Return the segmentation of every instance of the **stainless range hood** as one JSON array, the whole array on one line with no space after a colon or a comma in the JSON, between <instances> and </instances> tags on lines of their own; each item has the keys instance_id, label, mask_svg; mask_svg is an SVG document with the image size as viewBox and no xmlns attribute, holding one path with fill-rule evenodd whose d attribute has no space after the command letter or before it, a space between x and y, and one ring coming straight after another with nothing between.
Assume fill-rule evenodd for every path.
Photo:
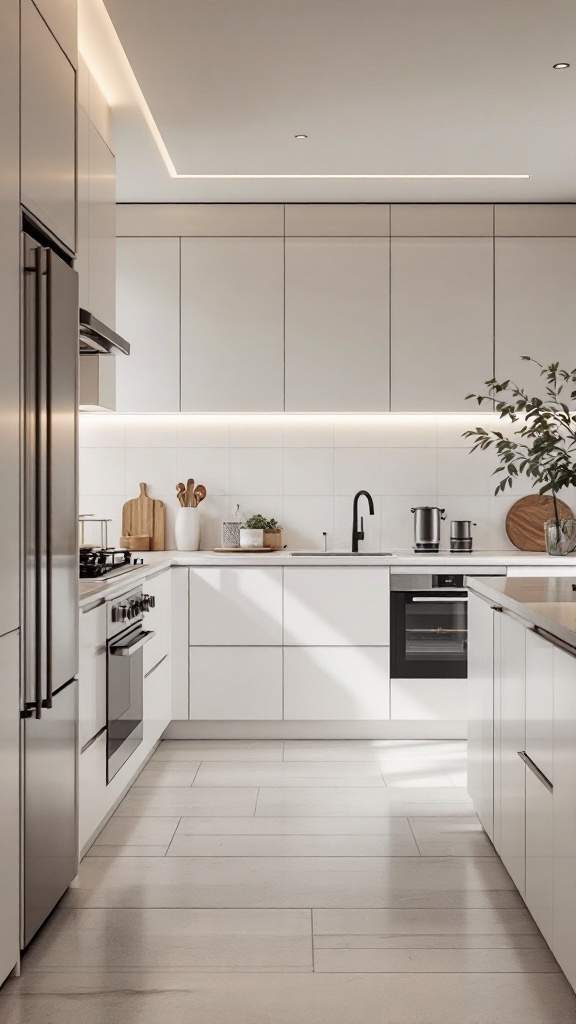
<instances>
[{"instance_id":1,"label":"stainless range hood","mask_svg":"<svg viewBox=\"0 0 576 1024\"><path fill-rule=\"evenodd\" d=\"M114 411L116 407L116 366L115 361L117 352L128 356L130 352L130 344L114 331L96 318L88 311L81 308L79 323L80 357L80 408L86 410L103 410Z\"/></svg>"}]
</instances>

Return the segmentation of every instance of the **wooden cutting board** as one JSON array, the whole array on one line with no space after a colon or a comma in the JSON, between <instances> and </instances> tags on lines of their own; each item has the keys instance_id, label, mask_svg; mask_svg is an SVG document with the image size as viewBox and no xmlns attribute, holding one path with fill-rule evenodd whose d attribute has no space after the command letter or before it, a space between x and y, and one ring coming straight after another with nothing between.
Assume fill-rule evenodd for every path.
<instances>
[{"instance_id":1,"label":"wooden cutting board","mask_svg":"<svg viewBox=\"0 0 576 1024\"><path fill-rule=\"evenodd\" d=\"M544 523L555 517L552 497L534 494L519 499L508 511L505 526L507 535L510 540L518 549L526 551L545 551ZM561 518L573 518L573 513L569 506L558 499L559 514Z\"/></svg>"},{"instance_id":2,"label":"wooden cutting board","mask_svg":"<svg viewBox=\"0 0 576 1024\"><path fill-rule=\"evenodd\" d=\"M165 550L165 506L161 500L153 499L148 496L146 483L140 483L140 494L138 498L132 499L124 504L122 514L122 535L127 536L150 536L150 550Z\"/></svg>"}]
</instances>

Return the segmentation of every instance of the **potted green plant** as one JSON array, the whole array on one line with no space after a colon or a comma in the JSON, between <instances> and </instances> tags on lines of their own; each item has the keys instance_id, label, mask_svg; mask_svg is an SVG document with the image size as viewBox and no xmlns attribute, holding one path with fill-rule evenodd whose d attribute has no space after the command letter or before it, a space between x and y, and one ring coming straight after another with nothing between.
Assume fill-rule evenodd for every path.
<instances>
[{"instance_id":1,"label":"potted green plant","mask_svg":"<svg viewBox=\"0 0 576 1024\"><path fill-rule=\"evenodd\" d=\"M281 549L281 529L277 521L273 518L269 519L259 514L248 517L240 532L240 543L242 547L269 547L276 550Z\"/></svg>"},{"instance_id":2,"label":"potted green plant","mask_svg":"<svg viewBox=\"0 0 576 1024\"><path fill-rule=\"evenodd\" d=\"M523 355L522 359L539 367L539 375L546 380L545 397L529 396L526 390L510 380L499 382L494 378L485 382L488 394L469 394L465 398L477 401L478 405L493 404L501 419L519 425L510 438L502 432L479 427L465 432L463 436L474 439L470 452L494 449L501 464L494 472L502 475L494 493L504 492L521 473L533 481L532 486L539 485L539 494L552 496L554 518L545 524L546 548L549 554L559 555L568 553L576 549L576 520L560 518L557 497L561 489L576 485L576 412L570 411L576 404L576 370L568 371L560 368L557 362L544 366L532 357Z\"/></svg>"}]
</instances>

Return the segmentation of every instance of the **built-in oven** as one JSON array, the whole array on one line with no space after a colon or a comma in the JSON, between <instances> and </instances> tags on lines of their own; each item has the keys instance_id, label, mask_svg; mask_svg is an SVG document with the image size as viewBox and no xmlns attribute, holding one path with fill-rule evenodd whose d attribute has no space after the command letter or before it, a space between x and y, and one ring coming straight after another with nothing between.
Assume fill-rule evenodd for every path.
<instances>
[{"instance_id":1,"label":"built-in oven","mask_svg":"<svg viewBox=\"0 0 576 1024\"><path fill-rule=\"evenodd\" d=\"M456 574L447 566L440 566L430 573L398 569L391 572L391 679L465 679L467 675L468 626L466 576L498 576L507 574L504 566L483 567L459 565Z\"/></svg>"},{"instance_id":2,"label":"built-in oven","mask_svg":"<svg viewBox=\"0 0 576 1024\"><path fill-rule=\"evenodd\" d=\"M153 599L143 594L141 588L136 588L128 593L107 603L107 784L114 777L143 740L143 648L155 635L154 631L143 630L143 614L151 606Z\"/></svg>"}]
</instances>

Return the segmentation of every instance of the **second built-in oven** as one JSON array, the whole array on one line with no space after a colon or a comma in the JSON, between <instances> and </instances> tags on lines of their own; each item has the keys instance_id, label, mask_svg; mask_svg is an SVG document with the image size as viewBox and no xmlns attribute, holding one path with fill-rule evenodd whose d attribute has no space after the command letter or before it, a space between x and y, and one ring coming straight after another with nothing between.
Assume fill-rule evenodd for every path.
<instances>
[{"instance_id":1,"label":"second built-in oven","mask_svg":"<svg viewBox=\"0 0 576 1024\"><path fill-rule=\"evenodd\" d=\"M143 629L143 614L152 604L153 598L143 594L140 587L120 598L108 603L107 612L107 783L111 780L143 740L143 648L156 634Z\"/></svg>"}]
</instances>

